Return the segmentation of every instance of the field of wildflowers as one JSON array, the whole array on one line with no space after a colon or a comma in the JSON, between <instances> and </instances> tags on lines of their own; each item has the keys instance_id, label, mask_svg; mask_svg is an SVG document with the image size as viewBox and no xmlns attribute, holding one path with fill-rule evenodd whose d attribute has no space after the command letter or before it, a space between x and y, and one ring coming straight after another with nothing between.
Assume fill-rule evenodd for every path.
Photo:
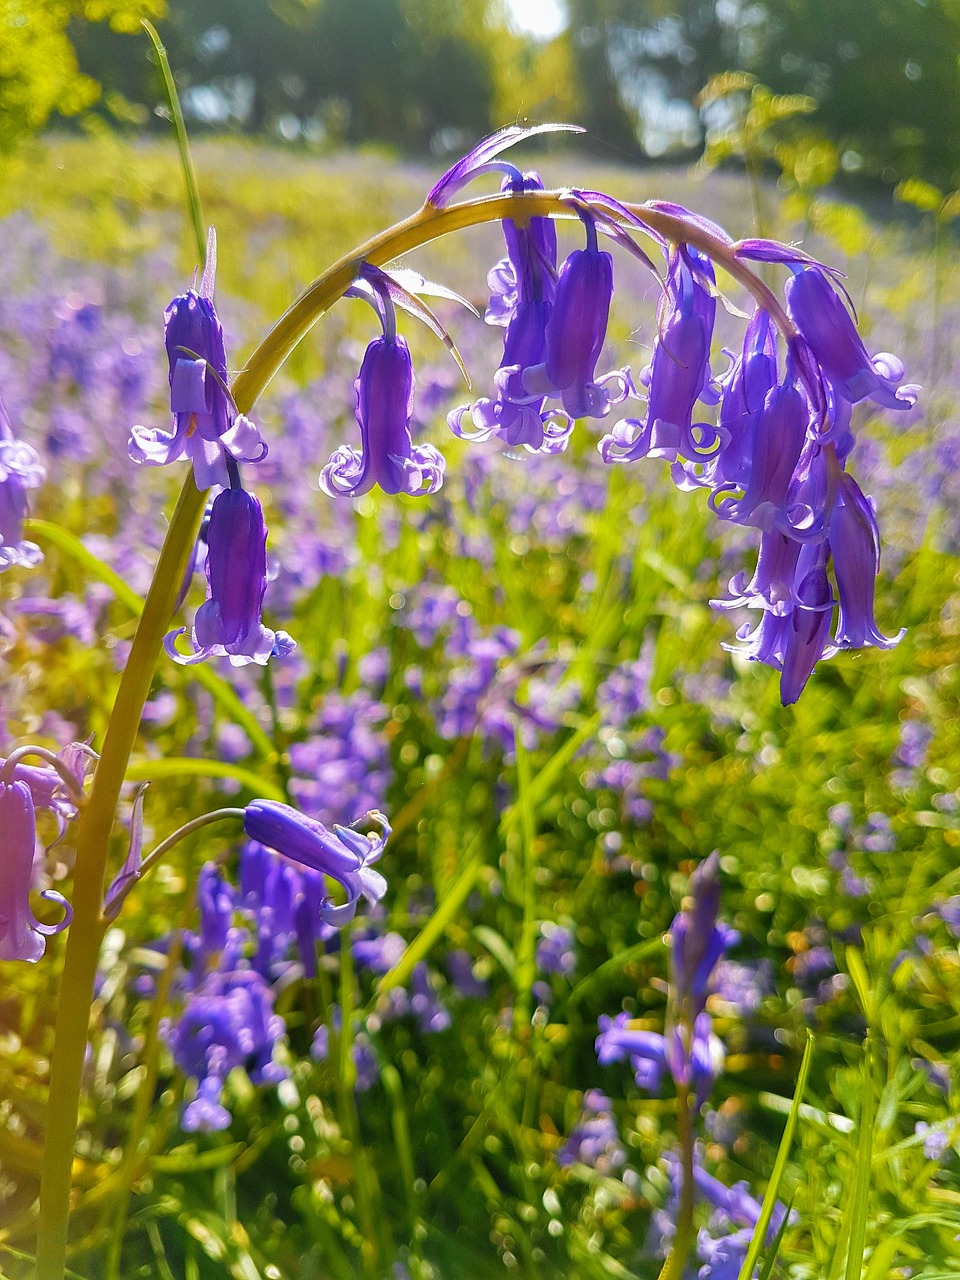
<instances>
[{"instance_id":1,"label":"field of wildflowers","mask_svg":"<svg viewBox=\"0 0 960 1280\"><path fill-rule=\"evenodd\" d=\"M33 1276L43 1149L56 1143L57 1091L48 1088L66 939L57 894L82 911L73 877L77 822L177 495L192 460L201 485L222 485L176 603L179 615L151 683L109 847L105 922L80 1093L67 1274L98 1278L454 1280L462 1276L843 1280L960 1276L960 866L960 526L957 281L928 251L929 228L880 209L843 248L784 218L773 234L843 271L868 352L893 351L904 361L844 367L842 323L818 347L817 327L840 294L797 254L747 242L759 285L782 291L827 380L821 415L839 471L817 472L809 421L819 386L800 347L775 353L772 326L751 323L740 376L732 364L753 306L728 257L713 276L705 254L645 247L669 282L595 231L590 193L679 203L744 239L754 231L743 179L607 169L572 154L535 157L537 138L506 158L580 194L561 223L530 222L506 242L530 278L488 273L504 250L497 223L442 238L403 262L508 327L485 324L445 295L426 297L474 380L470 391L439 338L408 316L424 281L371 268L293 351L246 420L225 390L265 332L320 271L434 193L437 206L474 195L433 187L441 174L365 153L321 161L224 142L195 148L204 215L217 229L216 309L188 221L173 147L104 139L49 141L10 163L1 197L0 388L8 422L0 463L22 486L4 490L0 753L42 748L0 776L4 865L0 874L0 1275ZM555 346L512 326L521 306L560 308L576 271L581 302L570 346L593 324L590 356L565 382ZM758 402L778 417L778 450L769 473L730 446ZM883 542L874 633L863 582L873 514L845 469L875 502ZM819 662L834 616L823 520L833 549L840 652ZM605 242L617 256L610 326L603 328ZM686 424L646 415L646 401L688 407ZM690 425L690 409L718 399L720 427ZM543 263L575 251L558 284ZM750 581L761 531L770 563ZM29 883L40 928L16 896ZM412 435L403 443L413 357ZM26 487L30 520L15 538ZM382 457L368 442L393 431Z\"/></svg>"}]
</instances>

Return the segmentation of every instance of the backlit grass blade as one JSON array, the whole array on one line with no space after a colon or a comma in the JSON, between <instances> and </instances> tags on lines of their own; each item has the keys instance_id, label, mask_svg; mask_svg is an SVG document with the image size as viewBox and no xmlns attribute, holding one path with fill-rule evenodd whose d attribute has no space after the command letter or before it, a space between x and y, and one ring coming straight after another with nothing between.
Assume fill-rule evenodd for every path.
<instances>
[{"instance_id":1,"label":"backlit grass blade","mask_svg":"<svg viewBox=\"0 0 960 1280\"><path fill-rule=\"evenodd\" d=\"M814 1042L812 1035L808 1031L806 1045L801 1063L796 1090L761 1208L761 1213L743 1264L737 1280L751 1280L766 1238L792 1142L813 1056Z\"/></svg>"},{"instance_id":2,"label":"backlit grass blade","mask_svg":"<svg viewBox=\"0 0 960 1280\"><path fill-rule=\"evenodd\" d=\"M872 1065L873 1061L872 1042L869 1032L864 1047L863 1072L863 1091L861 1105L855 1188L854 1189L849 1248L844 1276L846 1280L860 1280L865 1245L875 1114L875 1095Z\"/></svg>"},{"instance_id":3,"label":"backlit grass blade","mask_svg":"<svg viewBox=\"0 0 960 1280\"><path fill-rule=\"evenodd\" d=\"M283 802L287 799L282 789L261 774L228 762L202 758L183 757L148 760L131 764L126 773L126 781L150 781L172 777L200 777L229 779L238 782L258 797Z\"/></svg>"},{"instance_id":4,"label":"backlit grass blade","mask_svg":"<svg viewBox=\"0 0 960 1280\"><path fill-rule=\"evenodd\" d=\"M185 184L193 232L196 239L200 265L205 265L207 242L196 175L191 155L183 116L175 81L164 46L157 31L148 20L143 19L142 24L154 46L165 87L175 130Z\"/></svg>"}]
</instances>

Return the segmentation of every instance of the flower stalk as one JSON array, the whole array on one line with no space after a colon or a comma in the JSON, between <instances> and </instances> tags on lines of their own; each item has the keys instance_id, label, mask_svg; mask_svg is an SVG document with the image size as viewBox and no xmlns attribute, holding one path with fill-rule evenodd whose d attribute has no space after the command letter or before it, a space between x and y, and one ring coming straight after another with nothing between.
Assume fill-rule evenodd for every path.
<instances>
[{"instance_id":1,"label":"flower stalk","mask_svg":"<svg viewBox=\"0 0 960 1280\"><path fill-rule=\"evenodd\" d=\"M103 898L110 843L122 788L163 641L178 604L178 597L203 514L207 492L197 488L192 471L185 477L118 689L91 791L79 817L73 899L74 917L67 942L52 1058L40 1203L36 1280L63 1280L67 1245L73 1156L78 1120L82 1074L99 952L105 929ZM271 329L229 389L238 415L246 415L291 352L321 316L356 282L364 263L379 267L444 235L484 223L511 219L520 228L536 217L582 219L584 199L563 191L523 190L475 199L440 208L430 203L339 260L308 287ZM774 295L729 243L700 222L685 219L662 207L631 204L605 209L605 216L624 230L646 228L667 241L686 244L709 256L751 293L788 340L796 336L798 330ZM686 1216L692 1221L692 1123L685 1085L680 1095L681 1136L686 1128L684 1195L691 1197ZM677 1277L690 1246L691 1224L684 1228L682 1213L675 1246L661 1280Z\"/></svg>"}]
</instances>

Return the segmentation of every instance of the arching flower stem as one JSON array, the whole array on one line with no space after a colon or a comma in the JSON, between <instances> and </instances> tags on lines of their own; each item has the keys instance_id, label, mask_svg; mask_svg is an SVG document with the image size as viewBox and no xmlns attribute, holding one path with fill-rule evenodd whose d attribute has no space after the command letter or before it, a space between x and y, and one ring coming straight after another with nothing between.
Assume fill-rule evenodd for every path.
<instances>
[{"instance_id":1,"label":"arching flower stem","mask_svg":"<svg viewBox=\"0 0 960 1280\"><path fill-rule=\"evenodd\" d=\"M78 823L73 897L74 919L68 934L52 1056L38 1227L37 1280L64 1280L72 1170L83 1065L100 947L106 925L101 911L109 848L122 787L161 649L200 525L208 494L197 487L191 470L186 476L167 532L114 703L93 784ZM380 266L445 235L477 225L511 219L521 225L535 216L579 220L566 191L526 191L494 195L438 208L426 203L419 211L376 236L332 265L299 296L262 341L230 388L238 414L247 414L288 356L317 321L353 284L365 262ZM606 210L605 217L631 229L648 228L662 239L690 245L705 254L749 291L788 340L798 332L772 291L735 254L735 247L700 224L643 204L623 204L622 212Z\"/></svg>"},{"instance_id":2,"label":"arching flower stem","mask_svg":"<svg viewBox=\"0 0 960 1280\"><path fill-rule=\"evenodd\" d=\"M112 895L109 890L104 908L104 918L111 922L119 912L128 894L163 857L183 839L200 829L230 819L243 821L246 812L242 808L224 807L198 816L184 824L162 840L149 854L132 866L126 876L121 873L123 880Z\"/></svg>"}]
</instances>

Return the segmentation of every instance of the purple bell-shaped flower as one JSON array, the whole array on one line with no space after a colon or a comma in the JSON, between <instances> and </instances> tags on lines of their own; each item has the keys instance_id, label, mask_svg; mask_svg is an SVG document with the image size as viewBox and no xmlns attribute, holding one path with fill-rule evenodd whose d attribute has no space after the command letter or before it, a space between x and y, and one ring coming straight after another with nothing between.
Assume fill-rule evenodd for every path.
<instances>
[{"instance_id":1,"label":"purple bell-shaped flower","mask_svg":"<svg viewBox=\"0 0 960 1280\"><path fill-rule=\"evenodd\" d=\"M168 655L181 664L190 665L214 655L227 655L234 666L256 663L264 666L271 656L282 656L292 650L294 643L285 632L274 632L263 625L261 611L266 585L266 530L261 505L254 495L239 487L224 490L214 499L207 532L208 544L206 570L209 587L208 599L197 612L192 635L193 653L184 656L176 649L176 640L187 628L180 628L168 634L164 643Z\"/></svg>"},{"instance_id":2,"label":"purple bell-shaped flower","mask_svg":"<svg viewBox=\"0 0 960 1280\"><path fill-rule=\"evenodd\" d=\"M596 366L605 340L610 306L614 289L612 255L598 248L596 224L592 214L581 212L587 236L587 247L570 253L561 268L552 310L546 328L546 350L544 364L528 368L521 381L528 393L557 396L571 419L606 416L612 404L624 399L628 390L624 374L615 373L596 379ZM611 394L607 382L616 383L616 394Z\"/></svg>"},{"instance_id":3,"label":"purple bell-shaped flower","mask_svg":"<svg viewBox=\"0 0 960 1280\"><path fill-rule=\"evenodd\" d=\"M375 820L382 828L380 836L368 836L353 829L337 825L330 831L321 823L282 803L268 800L255 800L246 807L244 825L247 835L304 867L318 871L338 882L346 893L346 902L337 906L326 898L321 905L321 917L328 923L339 927L353 919L360 896L374 904L384 896L387 886L385 879L371 864L379 860L391 828L382 814L373 811L362 821Z\"/></svg>"},{"instance_id":4,"label":"purple bell-shaped flower","mask_svg":"<svg viewBox=\"0 0 960 1280\"><path fill-rule=\"evenodd\" d=\"M173 433L137 425L132 428L128 451L133 461L152 466L166 465L185 455L191 460L198 489L229 485L228 457L235 462L260 462L268 449L254 424L238 412L226 384L228 375L223 330L213 302L215 267L215 238L212 231L208 245L208 262L199 293L192 288L174 298L164 313L166 349L169 363L170 402L175 421Z\"/></svg>"},{"instance_id":5,"label":"purple bell-shaped flower","mask_svg":"<svg viewBox=\"0 0 960 1280\"><path fill-rule=\"evenodd\" d=\"M876 519L870 504L851 475L843 474L839 481L839 495L830 517L829 535L840 605L836 641L838 648L857 648L869 645L887 649L894 647L906 632L902 628L896 636L888 637L879 632L874 615L875 576L879 568L880 548Z\"/></svg>"},{"instance_id":6,"label":"purple bell-shaped flower","mask_svg":"<svg viewBox=\"0 0 960 1280\"><path fill-rule=\"evenodd\" d=\"M358 496L378 485L385 493L434 493L442 486L445 463L438 451L430 445L413 445L410 425L413 403L415 376L408 345L394 330L392 302L385 298L390 321L383 335L368 344L355 385L356 399L355 413L361 436L360 451L344 446L335 451L320 474L320 487L329 496Z\"/></svg>"},{"instance_id":7,"label":"purple bell-shaped flower","mask_svg":"<svg viewBox=\"0 0 960 1280\"><path fill-rule=\"evenodd\" d=\"M869 398L890 409L903 410L910 408L916 403L919 387L901 384L904 365L894 356L884 352L870 358L861 340L851 317L824 270L816 266L794 267L785 289L787 310L811 348L822 373L841 396L853 403Z\"/></svg>"}]
</instances>

